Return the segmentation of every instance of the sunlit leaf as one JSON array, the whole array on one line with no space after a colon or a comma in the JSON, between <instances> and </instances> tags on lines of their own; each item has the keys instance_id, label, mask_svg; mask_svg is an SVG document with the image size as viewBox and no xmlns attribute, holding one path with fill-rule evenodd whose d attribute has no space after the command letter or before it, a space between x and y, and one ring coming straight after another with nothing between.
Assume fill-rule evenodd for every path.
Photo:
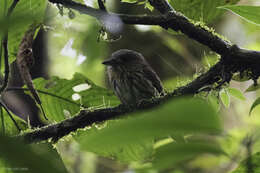
<instances>
[{"instance_id":1,"label":"sunlit leaf","mask_svg":"<svg viewBox=\"0 0 260 173\"><path fill-rule=\"evenodd\" d=\"M51 79L47 80L40 78L34 80L35 87L38 91L43 107L45 111L46 115L49 119L59 121L65 119L69 115L73 116L79 111L81 107L90 108L101 108L114 106L120 103L116 96L110 91L96 85L91 81L84 76L78 73L76 73L73 78L69 80L56 77L52 77Z\"/></svg>"},{"instance_id":2,"label":"sunlit leaf","mask_svg":"<svg viewBox=\"0 0 260 173\"><path fill-rule=\"evenodd\" d=\"M230 100L229 93L224 89L220 91L220 98L224 106L228 108L230 104Z\"/></svg>"},{"instance_id":3,"label":"sunlit leaf","mask_svg":"<svg viewBox=\"0 0 260 173\"><path fill-rule=\"evenodd\" d=\"M154 9L154 7L148 2L145 3L145 8L150 10L151 11L155 10Z\"/></svg>"},{"instance_id":4,"label":"sunlit leaf","mask_svg":"<svg viewBox=\"0 0 260 173\"><path fill-rule=\"evenodd\" d=\"M260 6L254 6L238 5L228 5L224 6L218 7L219 8L225 9L230 11L238 15L242 18L250 22L255 24L260 25Z\"/></svg>"},{"instance_id":5,"label":"sunlit leaf","mask_svg":"<svg viewBox=\"0 0 260 173\"><path fill-rule=\"evenodd\" d=\"M121 2L126 3L137 3L139 1L137 0L120 0Z\"/></svg>"},{"instance_id":6,"label":"sunlit leaf","mask_svg":"<svg viewBox=\"0 0 260 173\"><path fill-rule=\"evenodd\" d=\"M201 21L205 23L209 23L213 21L219 17L219 16L224 12L219 9L217 9L217 7L229 4L235 4L240 0L225 1L227 0L169 0L170 4L174 7L174 9L183 13L187 17L196 21Z\"/></svg>"},{"instance_id":7,"label":"sunlit leaf","mask_svg":"<svg viewBox=\"0 0 260 173\"><path fill-rule=\"evenodd\" d=\"M251 113L255 107L257 107L260 103L260 97L256 99L252 105L250 109L249 114L251 114Z\"/></svg>"},{"instance_id":8,"label":"sunlit leaf","mask_svg":"<svg viewBox=\"0 0 260 173\"><path fill-rule=\"evenodd\" d=\"M229 88L227 89L229 94L234 97L241 100L246 100L246 99L242 92L239 90L235 88Z\"/></svg>"},{"instance_id":9,"label":"sunlit leaf","mask_svg":"<svg viewBox=\"0 0 260 173\"><path fill-rule=\"evenodd\" d=\"M105 75L104 71L105 67L101 62L108 56L107 43L103 41L98 42L97 40L99 35L100 27L97 23L96 19L86 15L78 15L72 20L59 16L55 16L58 12L56 6L51 3L51 7L52 17L52 22L55 27L55 30L48 30L48 42L47 44L50 51L50 57L53 57L50 69L53 75L68 78L75 72L79 72L85 75L99 85L104 85L104 81ZM71 47L67 44L72 41ZM65 53L61 52L65 49ZM69 26L63 24L68 24L69 22ZM85 59L81 60L83 56ZM60 69L67 69L65 70L58 70Z\"/></svg>"}]
</instances>

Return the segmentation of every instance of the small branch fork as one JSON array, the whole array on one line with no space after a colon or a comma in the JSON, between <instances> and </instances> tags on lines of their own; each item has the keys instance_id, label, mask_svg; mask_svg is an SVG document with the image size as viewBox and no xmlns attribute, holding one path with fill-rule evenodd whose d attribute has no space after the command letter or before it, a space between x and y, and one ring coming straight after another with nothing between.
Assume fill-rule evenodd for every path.
<instances>
[{"instance_id":1,"label":"small branch fork","mask_svg":"<svg viewBox=\"0 0 260 173\"><path fill-rule=\"evenodd\" d=\"M243 49L222 39L215 34L207 30L200 26L196 26L192 23L184 16L182 14L178 13L164 0L149 0L150 4L161 13L161 15L153 16L119 14L109 13L105 10L92 8L88 6L69 0L49 0L49 2L58 4L75 10L83 14L86 14L94 17L101 21L105 14L106 15L116 16L120 18L124 24L158 25L166 29L170 28L176 31L180 31L192 39L197 41L202 44L209 47L213 51L219 54L221 57L220 61L212 67L205 73L201 75L185 86L178 88L172 92L168 93L166 96L150 101L145 101L136 107L129 107L121 105L111 108L107 108L90 111L86 110L82 110L79 114L74 117L64 120L58 123L49 125L25 134L18 136L25 139L29 143L37 142L49 139L56 141L59 139L80 128L92 125L95 123L100 123L110 119L114 119L128 114L135 111L142 111L146 109L155 107L163 103L169 99L185 95L192 95L201 92L203 87L218 84L219 88L225 83L229 83L233 74L237 72L241 74L246 71L250 71L250 77L255 81L260 75L260 52L256 51ZM102 2L101 6L105 4L101 1Z\"/></svg>"}]
</instances>

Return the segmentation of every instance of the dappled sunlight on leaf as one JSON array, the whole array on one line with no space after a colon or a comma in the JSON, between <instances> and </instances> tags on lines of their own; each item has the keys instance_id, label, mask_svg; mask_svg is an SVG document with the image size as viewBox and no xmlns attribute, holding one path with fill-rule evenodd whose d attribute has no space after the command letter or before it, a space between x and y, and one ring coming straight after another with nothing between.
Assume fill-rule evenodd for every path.
<instances>
[{"instance_id":1,"label":"dappled sunlight on leaf","mask_svg":"<svg viewBox=\"0 0 260 173\"><path fill-rule=\"evenodd\" d=\"M71 116L75 115L79 111L81 107L90 108L98 106L99 107L108 107L117 105L120 103L117 98L117 97L113 95L112 91L106 89L98 86L84 76L78 73L76 73L73 78L69 80L56 77L52 77L51 79L47 80L40 78L34 80L35 87L38 91L43 106L46 111L47 116L52 120L59 121L65 119L64 113L64 109L69 110Z\"/></svg>"}]
</instances>

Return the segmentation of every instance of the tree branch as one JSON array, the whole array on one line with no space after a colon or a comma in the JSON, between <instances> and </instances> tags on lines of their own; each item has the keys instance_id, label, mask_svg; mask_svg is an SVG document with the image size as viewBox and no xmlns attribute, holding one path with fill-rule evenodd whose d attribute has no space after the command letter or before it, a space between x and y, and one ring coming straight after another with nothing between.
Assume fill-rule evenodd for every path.
<instances>
[{"instance_id":1,"label":"tree branch","mask_svg":"<svg viewBox=\"0 0 260 173\"><path fill-rule=\"evenodd\" d=\"M93 111L83 110L76 116L62 121L62 122L46 126L28 133L26 133L20 136L30 143L50 139L56 141L62 137L80 128L82 128L111 119L117 118L120 116L124 116L131 112L144 110L149 108L153 108L163 103L169 99L184 95L190 95L198 93L202 91L214 89L214 84L218 84L215 88L219 88L225 83L230 82L232 75L236 72L240 72L240 74L246 71L255 82L260 75L260 52L242 49L223 40L218 36L199 26L196 26L190 22L187 18L180 14L173 11L169 4L161 0L150 0L151 4L162 13L165 15L161 16L137 16L118 14L110 14L103 11L97 10L75 2L67 0L49 0L50 2L62 4L67 7L75 9L82 13L90 15L99 19L101 19L102 15L115 15L121 18L125 24L138 24L159 25L165 28L171 28L177 31L181 31L193 39L209 47L214 51L221 55L220 61L215 65L209 69L209 71L201 75L185 86L179 88L161 98L149 101L145 101L136 107L134 108L121 105L113 108L107 108L95 110ZM155 4L165 4L158 7ZM170 6L165 8L164 5ZM206 90L205 87L209 87Z\"/></svg>"},{"instance_id":2,"label":"tree branch","mask_svg":"<svg viewBox=\"0 0 260 173\"><path fill-rule=\"evenodd\" d=\"M179 31L183 32L186 35L202 44L209 47L215 52L222 55L230 51L231 44L226 41L222 39L212 32L200 26L196 26L192 23L184 16L182 14L175 12L171 7L164 8L161 6L159 7L155 6L156 9L162 10L163 15L156 16L150 15L152 16L140 15L131 15L121 14L109 13L102 10L95 9L91 7L75 2L71 0L49 0L49 2L56 3L72 9L76 10L82 14L85 14L96 18L102 22L103 19L108 19L103 16L119 17L124 24L132 24L153 25L157 25L162 27L166 29L170 28L178 32ZM157 0L151 0L153 1L152 5L165 4L163 3L158 3Z\"/></svg>"},{"instance_id":3,"label":"tree branch","mask_svg":"<svg viewBox=\"0 0 260 173\"><path fill-rule=\"evenodd\" d=\"M246 57L246 51L241 56L222 59L207 72L201 75L193 81L187 85L179 88L161 98L143 102L135 108L122 105L112 108L107 108L90 111L86 110L82 110L79 114L74 117L64 120L59 123L54 124L46 126L28 133L26 133L20 136L30 143L37 142L51 138L52 140L56 141L62 137L67 135L72 132L84 127L93 125L94 123L98 123L103 122L107 120L114 119L128 114L135 111L141 111L149 108L153 108L162 104L169 99L174 98L185 95L192 95L201 92L203 87L207 86L211 86L216 83L219 87L223 84L230 81L233 73L237 72L241 72L251 70L253 75L260 76L260 69L258 68L260 65L260 56L258 59ZM238 52L243 51L239 49ZM210 87L209 89L215 89ZM236 54L233 55L236 56Z\"/></svg>"}]
</instances>

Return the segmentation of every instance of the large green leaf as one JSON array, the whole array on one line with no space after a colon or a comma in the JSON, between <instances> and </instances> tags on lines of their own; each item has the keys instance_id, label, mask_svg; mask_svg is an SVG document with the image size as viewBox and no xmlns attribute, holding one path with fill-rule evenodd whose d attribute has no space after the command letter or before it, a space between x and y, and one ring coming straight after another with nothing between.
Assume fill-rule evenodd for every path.
<instances>
[{"instance_id":1,"label":"large green leaf","mask_svg":"<svg viewBox=\"0 0 260 173\"><path fill-rule=\"evenodd\" d=\"M225 5L230 4L234 4L238 2L240 0L233 0L229 1L223 0L169 0L170 4L172 5L174 9L183 13L187 17L196 21L201 21L206 23L210 23L211 22L221 15L223 12L219 9L216 8L216 7Z\"/></svg>"},{"instance_id":2,"label":"large green leaf","mask_svg":"<svg viewBox=\"0 0 260 173\"><path fill-rule=\"evenodd\" d=\"M0 138L1 141L0 146L0 155L1 161L3 161L5 166L0 168L0 171L5 170L9 170L14 172L43 173L49 172L62 173L66 173L67 171L65 167L56 150L49 144L26 144L19 140L1 135Z\"/></svg>"},{"instance_id":3,"label":"large green leaf","mask_svg":"<svg viewBox=\"0 0 260 173\"><path fill-rule=\"evenodd\" d=\"M81 147L86 150L100 153L100 151L104 151L104 153L113 153L116 158L117 154L134 145L143 145L149 143L153 143L154 139L171 136L173 134L178 134L211 133L209 132L217 133L221 131L221 125L220 120L214 109L201 99L196 99L185 98L181 99L176 99L155 108L156 109L149 110L129 115L129 118L115 121L109 124L102 129L93 131L93 129L82 131L75 136L76 140L80 143ZM137 152L139 151L133 150L132 152Z\"/></svg>"},{"instance_id":4,"label":"large green leaf","mask_svg":"<svg viewBox=\"0 0 260 173\"><path fill-rule=\"evenodd\" d=\"M202 154L208 153L213 154L224 154L223 150L217 145L213 143L209 143L203 142L205 143L194 142L190 142L192 143L171 143L161 147L157 150L155 155L154 166L158 169L172 168L176 166L177 164L181 162L186 161Z\"/></svg>"},{"instance_id":5,"label":"large green leaf","mask_svg":"<svg viewBox=\"0 0 260 173\"><path fill-rule=\"evenodd\" d=\"M152 156L154 149L153 150L154 142L155 141L151 140L144 141L137 143L129 143L129 145L122 146L118 147L110 147L112 148L106 147L95 147L93 146L89 147L89 145L85 146L86 145L82 144L82 139L83 139L85 135L95 135L102 128L109 128L111 127L119 121L117 120L110 120L112 121L107 121L105 124L99 125L94 126L87 130L87 131L83 130L79 130L75 136L75 139L81 144L81 148L84 150L93 152L101 156L112 158L124 162L138 161L142 161L146 160ZM102 140L104 144L106 141ZM114 139L112 140L116 140L118 139Z\"/></svg>"},{"instance_id":6,"label":"large green leaf","mask_svg":"<svg viewBox=\"0 0 260 173\"><path fill-rule=\"evenodd\" d=\"M227 89L229 94L234 97L241 100L246 100L246 99L242 92L239 90L235 88L229 88Z\"/></svg>"},{"instance_id":7,"label":"large green leaf","mask_svg":"<svg viewBox=\"0 0 260 173\"><path fill-rule=\"evenodd\" d=\"M228 91L227 91L224 89L223 88L220 92L220 98L224 106L228 108L230 104L230 97Z\"/></svg>"},{"instance_id":8,"label":"large green leaf","mask_svg":"<svg viewBox=\"0 0 260 173\"><path fill-rule=\"evenodd\" d=\"M255 24L260 25L260 6L254 6L238 5L228 5L224 6L218 7L219 8L225 9L230 11L238 15L244 19Z\"/></svg>"},{"instance_id":9,"label":"large green leaf","mask_svg":"<svg viewBox=\"0 0 260 173\"><path fill-rule=\"evenodd\" d=\"M40 78L33 80L36 90L37 88L44 109L48 118L52 120L59 121L74 115L79 111L81 107L89 108L89 109L93 108L108 107L117 105L120 103L117 98L112 92L106 89L100 87L96 85L91 81L84 76L78 73L75 73L73 78L69 80L56 77L52 77L51 79L47 80Z\"/></svg>"},{"instance_id":10,"label":"large green leaf","mask_svg":"<svg viewBox=\"0 0 260 173\"><path fill-rule=\"evenodd\" d=\"M11 63L14 59L15 59L19 45L25 32L27 31L29 26L32 24L39 24L43 22L45 10L47 5L47 0L20 0L17 4L13 12L8 20L5 18L8 7L9 8L13 1L11 0L1 0L0 3L0 25L1 23L0 34L2 35L4 30L8 27L9 35L8 39L9 57Z\"/></svg>"}]
</instances>

